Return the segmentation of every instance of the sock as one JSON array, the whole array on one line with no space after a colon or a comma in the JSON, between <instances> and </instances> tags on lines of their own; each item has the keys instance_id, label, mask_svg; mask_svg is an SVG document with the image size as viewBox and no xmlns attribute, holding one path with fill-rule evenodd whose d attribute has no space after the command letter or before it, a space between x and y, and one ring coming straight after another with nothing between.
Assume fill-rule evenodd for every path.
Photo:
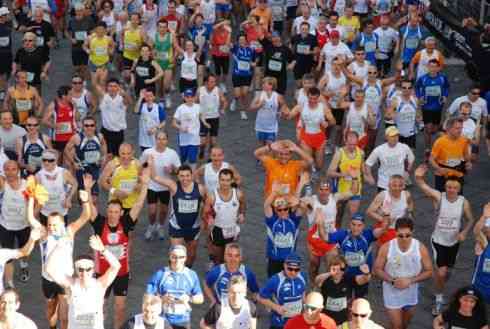
<instances>
[{"instance_id":1,"label":"sock","mask_svg":"<svg viewBox=\"0 0 490 329\"><path fill-rule=\"evenodd\" d=\"M435 294L435 298L436 302L442 302L443 300L443 294Z\"/></svg>"}]
</instances>

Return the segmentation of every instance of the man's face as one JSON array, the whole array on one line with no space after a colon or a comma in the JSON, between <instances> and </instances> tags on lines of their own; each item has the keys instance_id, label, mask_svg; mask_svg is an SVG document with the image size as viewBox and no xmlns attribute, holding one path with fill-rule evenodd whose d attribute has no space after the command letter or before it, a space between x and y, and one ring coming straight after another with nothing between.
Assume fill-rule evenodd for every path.
<instances>
[{"instance_id":1,"label":"man's face","mask_svg":"<svg viewBox=\"0 0 490 329\"><path fill-rule=\"evenodd\" d=\"M2 127L6 128L10 128L12 126L13 122L13 118L12 114L8 112L4 112L1 116L1 121Z\"/></svg>"},{"instance_id":2,"label":"man's face","mask_svg":"<svg viewBox=\"0 0 490 329\"><path fill-rule=\"evenodd\" d=\"M36 118L33 118L31 117L26 120L26 128L29 133L34 133L38 132L39 123L38 122Z\"/></svg>"},{"instance_id":3,"label":"man's face","mask_svg":"<svg viewBox=\"0 0 490 329\"><path fill-rule=\"evenodd\" d=\"M107 87L109 93L114 94L118 93L119 91L119 84L118 84L114 82L110 82Z\"/></svg>"},{"instance_id":4,"label":"man's face","mask_svg":"<svg viewBox=\"0 0 490 329\"><path fill-rule=\"evenodd\" d=\"M235 284L230 287L228 291L228 295L229 303L231 307L237 309L241 308L241 307L246 300L245 298L247 292L247 288L245 284Z\"/></svg>"},{"instance_id":5,"label":"man's face","mask_svg":"<svg viewBox=\"0 0 490 329\"><path fill-rule=\"evenodd\" d=\"M220 175L219 176L219 184L220 188L230 188L233 181L231 175L222 174Z\"/></svg>"},{"instance_id":6,"label":"man's face","mask_svg":"<svg viewBox=\"0 0 490 329\"><path fill-rule=\"evenodd\" d=\"M19 170L18 165L14 162L9 161L4 164L4 173L7 178L15 178L18 176Z\"/></svg>"},{"instance_id":7,"label":"man's face","mask_svg":"<svg viewBox=\"0 0 490 329\"><path fill-rule=\"evenodd\" d=\"M153 324L157 322L158 318L162 312L162 305L158 303L145 302L142 307L143 315L144 319L147 324Z\"/></svg>"},{"instance_id":8,"label":"man's face","mask_svg":"<svg viewBox=\"0 0 490 329\"><path fill-rule=\"evenodd\" d=\"M235 268L239 266L241 262L241 255L240 251L235 248L229 248L225 250L224 257L225 264L231 267Z\"/></svg>"},{"instance_id":9,"label":"man's face","mask_svg":"<svg viewBox=\"0 0 490 329\"><path fill-rule=\"evenodd\" d=\"M50 216L48 217L47 226L48 234L58 236L62 234L64 229L64 221L61 217L61 216L56 215L58 216Z\"/></svg>"},{"instance_id":10,"label":"man's face","mask_svg":"<svg viewBox=\"0 0 490 329\"><path fill-rule=\"evenodd\" d=\"M187 186L192 182L192 175L191 171L187 170L182 170L178 172L178 179L181 184Z\"/></svg>"},{"instance_id":11,"label":"man's face","mask_svg":"<svg viewBox=\"0 0 490 329\"><path fill-rule=\"evenodd\" d=\"M360 236L364 228L364 222L359 220L351 220L350 225L351 232L353 236Z\"/></svg>"},{"instance_id":12,"label":"man's face","mask_svg":"<svg viewBox=\"0 0 490 329\"><path fill-rule=\"evenodd\" d=\"M4 294L0 301L0 307L1 313L6 314L11 314L16 312L19 307L19 303L14 293L6 293L8 294Z\"/></svg>"},{"instance_id":13,"label":"man's face","mask_svg":"<svg viewBox=\"0 0 490 329\"><path fill-rule=\"evenodd\" d=\"M111 203L108 207L107 210L107 216L110 221L115 221L113 222L119 221L119 220L122 215L122 209L120 205Z\"/></svg>"},{"instance_id":14,"label":"man's face","mask_svg":"<svg viewBox=\"0 0 490 329\"><path fill-rule=\"evenodd\" d=\"M282 149L279 151L278 152L278 158L281 163L285 163L289 161L291 158L291 151Z\"/></svg>"},{"instance_id":15,"label":"man's face","mask_svg":"<svg viewBox=\"0 0 490 329\"><path fill-rule=\"evenodd\" d=\"M449 127L448 132L452 137L456 138L460 136L461 136L463 127L463 123L458 121L459 122L454 123L454 124L450 129Z\"/></svg>"},{"instance_id":16,"label":"man's face","mask_svg":"<svg viewBox=\"0 0 490 329\"><path fill-rule=\"evenodd\" d=\"M402 179L396 178L391 178L389 184L389 188L392 193L399 194L404 188L404 183Z\"/></svg>"},{"instance_id":17,"label":"man's face","mask_svg":"<svg viewBox=\"0 0 490 329\"><path fill-rule=\"evenodd\" d=\"M174 250L174 251L170 253L169 257L170 267L173 270L180 270L184 268L185 266L186 258L187 258L185 253L181 250Z\"/></svg>"},{"instance_id":18,"label":"man's face","mask_svg":"<svg viewBox=\"0 0 490 329\"><path fill-rule=\"evenodd\" d=\"M469 98L471 102L473 102L477 101L480 96L481 90L477 88L474 88L470 90L468 97Z\"/></svg>"},{"instance_id":19,"label":"man's face","mask_svg":"<svg viewBox=\"0 0 490 329\"><path fill-rule=\"evenodd\" d=\"M19 72L17 75L17 81L19 84L23 84L23 85L27 83L27 73L23 72Z\"/></svg>"},{"instance_id":20,"label":"man's face","mask_svg":"<svg viewBox=\"0 0 490 329\"><path fill-rule=\"evenodd\" d=\"M156 143L157 147L161 148L165 148L168 144L168 138L166 134L158 134L156 138Z\"/></svg>"},{"instance_id":21,"label":"man's face","mask_svg":"<svg viewBox=\"0 0 490 329\"><path fill-rule=\"evenodd\" d=\"M89 119L83 121L83 129L84 133L89 135L92 136L95 134L96 126L96 124L94 120Z\"/></svg>"},{"instance_id":22,"label":"man's face","mask_svg":"<svg viewBox=\"0 0 490 329\"><path fill-rule=\"evenodd\" d=\"M401 84L402 94L405 96L409 96L411 94L412 90L412 84L407 82L405 82Z\"/></svg>"},{"instance_id":23,"label":"man's face","mask_svg":"<svg viewBox=\"0 0 490 329\"><path fill-rule=\"evenodd\" d=\"M352 308L351 312L352 316L352 322L355 328L364 328L368 320L370 315L370 311L366 309L367 308L360 306L356 305Z\"/></svg>"},{"instance_id":24,"label":"man's face","mask_svg":"<svg viewBox=\"0 0 490 329\"><path fill-rule=\"evenodd\" d=\"M397 235L398 242L401 244L407 244L411 241L413 233L411 229L406 227L401 227L396 231Z\"/></svg>"},{"instance_id":25,"label":"man's face","mask_svg":"<svg viewBox=\"0 0 490 329\"><path fill-rule=\"evenodd\" d=\"M128 161L132 159L133 157L133 148L128 145L124 145L120 147L119 154L120 159L124 161Z\"/></svg>"},{"instance_id":26,"label":"man's face","mask_svg":"<svg viewBox=\"0 0 490 329\"><path fill-rule=\"evenodd\" d=\"M429 63L428 68L430 73L433 74L437 74L439 72L440 68L438 64L434 63Z\"/></svg>"},{"instance_id":27,"label":"man's face","mask_svg":"<svg viewBox=\"0 0 490 329\"><path fill-rule=\"evenodd\" d=\"M298 276L301 270L299 267L288 264L284 264L284 271L287 277L292 278L294 278Z\"/></svg>"},{"instance_id":28,"label":"man's face","mask_svg":"<svg viewBox=\"0 0 490 329\"><path fill-rule=\"evenodd\" d=\"M455 197L459 194L461 187L461 186L458 182L451 180L450 180L446 182L445 186L446 194L450 197Z\"/></svg>"}]
</instances>

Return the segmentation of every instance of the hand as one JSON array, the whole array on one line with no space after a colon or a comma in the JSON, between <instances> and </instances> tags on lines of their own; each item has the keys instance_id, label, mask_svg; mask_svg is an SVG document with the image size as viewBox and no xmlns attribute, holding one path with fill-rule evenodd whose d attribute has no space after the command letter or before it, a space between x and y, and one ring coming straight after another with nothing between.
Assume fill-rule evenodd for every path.
<instances>
[{"instance_id":1,"label":"hand","mask_svg":"<svg viewBox=\"0 0 490 329\"><path fill-rule=\"evenodd\" d=\"M450 169L440 167L440 169L439 167L436 171L436 174L440 176L446 176L448 174L449 170Z\"/></svg>"},{"instance_id":2,"label":"hand","mask_svg":"<svg viewBox=\"0 0 490 329\"><path fill-rule=\"evenodd\" d=\"M183 304L189 304L190 300L190 299L189 295L185 294L184 294L178 298L178 301Z\"/></svg>"},{"instance_id":3,"label":"hand","mask_svg":"<svg viewBox=\"0 0 490 329\"><path fill-rule=\"evenodd\" d=\"M143 99L146 91L147 90L143 88L143 89L140 90L139 97L141 99Z\"/></svg>"},{"instance_id":4,"label":"hand","mask_svg":"<svg viewBox=\"0 0 490 329\"><path fill-rule=\"evenodd\" d=\"M166 294L162 296L161 295L162 304L169 305L169 304L173 304L175 300L174 297L167 293L168 294Z\"/></svg>"},{"instance_id":5,"label":"hand","mask_svg":"<svg viewBox=\"0 0 490 329\"><path fill-rule=\"evenodd\" d=\"M403 64L401 60L397 62L395 68L396 70L401 72L403 69Z\"/></svg>"},{"instance_id":6,"label":"hand","mask_svg":"<svg viewBox=\"0 0 490 329\"><path fill-rule=\"evenodd\" d=\"M92 176L93 175L88 174L84 174L83 177L83 183L85 191L91 191L92 187L94 186L95 182Z\"/></svg>"},{"instance_id":7,"label":"hand","mask_svg":"<svg viewBox=\"0 0 490 329\"><path fill-rule=\"evenodd\" d=\"M286 308L282 307L284 306L279 305L275 305L272 309L274 309L272 310L282 316L286 314L287 312Z\"/></svg>"},{"instance_id":8,"label":"hand","mask_svg":"<svg viewBox=\"0 0 490 329\"><path fill-rule=\"evenodd\" d=\"M150 135L150 136L155 134L157 129L158 128L155 127L148 129L148 135Z\"/></svg>"},{"instance_id":9,"label":"hand","mask_svg":"<svg viewBox=\"0 0 490 329\"><path fill-rule=\"evenodd\" d=\"M47 74L43 71L42 73L41 71L40 78L43 80L48 81L49 79Z\"/></svg>"},{"instance_id":10,"label":"hand","mask_svg":"<svg viewBox=\"0 0 490 329\"><path fill-rule=\"evenodd\" d=\"M31 229L30 235L30 239L34 241L38 241L40 239L41 235L41 230L38 226L38 228L35 228Z\"/></svg>"},{"instance_id":11,"label":"hand","mask_svg":"<svg viewBox=\"0 0 490 329\"><path fill-rule=\"evenodd\" d=\"M63 207L67 209L71 209L72 205L72 203L71 198L66 198L63 203Z\"/></svg>"},{"instance_id":12,"label":"hand","mask_svg":"<svg viewBox=\"0 0 490 329\"><path fill-rule=\"evenodd\" d=\"M362 264L359 268L362 273L368 275L366 274L370 274L370 270L368 265L366 264Z\"/></svg>"},{"instance_id":13,"label":"hand","mask_svg":"<svg viewBox=\"0 0 490 329\"><path fill-rule=\"evenodd\" d=\"M242 213L238 215L238 221L237 219L238 224L244 224L245 222L245 215Z\"/></svg>"},{"instance_id":14,"label":"hand","mask_svg":"<svg viewBox=\"0 0 490 329\"><path fill-rule=\"evenodd\" d=\"M121 200L127 198L129 195L130 194L124 191L118 190L116 190L115 192L114 190L113 196L118 199Z\"/></svg>"},{"instance_id":15,"label":"hand","mask_svg":"<svg viewBox=\"0 0 490 329\"><path fill-rule=\"evenodd\" d=\"M457 239L460 243L461 242L465 241L466 237L466 233L462 232L461 232L457 235Z\"/></svg>"},{"instance_id":16,"label":"hand","mask_svg":"<svg viewBox=\"0 0 490 329\"><path fill-rule=\"evenodd\" d=\"M408 288L411 284L411 280L408 278L396 278L394 282L394 287L401 290L404 289Z\"/></svg>"},{"instance_id":17,"label":"hand","mask_svg":"<svg viewBox=\"0 0 490 329\"><path fill-rule=\"evenodd\" d=\"M141 175L140 180L143 185L148 185L148 184L150 181L150 169L148 168L144 168Z\"/></svg>"},{"instance_id":18,"label":"hand","mask_svg":"<svg viewBox=\"0 0 490 329\"><path fill-rule=\"evenodd\" d=\"M88 202L89 198L89 192L84 190L80 190L79 193L79 198L82 203L84 203Z\"/></svg>"},{"instance_id":19,"label":"hand","mask_svg":"<svg viewBox=\"0 0 490 329\"><path fill-rule=\"evenodd\" d=\"M36 167L32 165L26 165L25 169L30 173L35 173L36 169Z\"/></svg>"},{"instance_id":20,"label":"hand","mask_svg":"<svg viewBox=\"0 0 490 329\"><path fill-rule=\"evenodd\" d=\"M146 84L151 84L152 83L151 79L145 79L144 82Z\"/></svg>"},{"instance_id":21,"label":"hand","mask_svg":"<svg viewBox=\"0 0 490 329\"><path fill-rule=\"evenodd\" d=\"M424 177L426 174L428 170L428 166L425 164L421 164L421 165L417 167L414 173L415 175L415 177Z\"/></svg>"},{"instance_id":22,"label":"hand","mask_svg":"<svg viewBox=\"0 0 490 329\"><path fill-rule=\"evenodd\" d=\"M470 161L466 161L465 164L465 168L468 172L469 171L472 169L472 162Z\"/></svg>"},{"instance_id":23,"label":"hand","mask_svg":"<svg viewBox=\"0 0 490 329\"><path fill-rule=\"evenodd\" d=\"M352 178L358 178L360 175L360 169L352 166L349 166L348 170L347 168L347 174Z\"/></svg>"},{"instance_id":24,"label":"hand","mask_svg":"<svg viewBox=\"0 0 490 329\"><path fill-rule=\"evenodd\" d=\"M95 251L97 251L101 252L105 250L105 247L100 238L98 235L91 235L89 239L89 244L91 248Z\"/></svg>"}]
</instances>

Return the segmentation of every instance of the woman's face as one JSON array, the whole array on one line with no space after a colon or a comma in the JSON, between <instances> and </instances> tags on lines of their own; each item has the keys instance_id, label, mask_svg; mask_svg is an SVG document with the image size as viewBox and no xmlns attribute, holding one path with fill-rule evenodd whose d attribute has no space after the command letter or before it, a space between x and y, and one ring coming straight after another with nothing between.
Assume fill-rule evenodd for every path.
<instances>
[{"instance_id":1,"label":"woman's face","mask_svg":"<svg viewBox=\"0 0 490 329\"><path fill-rule=\"evenodd\" d=\"M460 310L466 313L471 313L473 310L476 304L476 302L475 298L468 296L463 296L459 298L460 306Z\"/></svg>"}]
</instances>

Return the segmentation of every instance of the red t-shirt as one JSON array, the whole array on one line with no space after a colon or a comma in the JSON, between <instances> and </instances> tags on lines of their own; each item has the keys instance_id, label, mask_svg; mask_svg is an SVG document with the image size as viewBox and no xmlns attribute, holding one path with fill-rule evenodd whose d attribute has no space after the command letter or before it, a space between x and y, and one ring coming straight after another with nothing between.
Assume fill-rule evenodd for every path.
<instances>
[{"instance_id":1,"label":"red t-shirt","mask_svg":"<svg viewBox=\"0 0 490 329\"><path fill-rule=\"evenodd\" d=\"M284 328L285 329L336 329L336 325L335 321L331 318L324 314L320 314L320 320L315 324L307 324L302 314L300 314L288 320Z\"/></svg>"}]
</instances>

